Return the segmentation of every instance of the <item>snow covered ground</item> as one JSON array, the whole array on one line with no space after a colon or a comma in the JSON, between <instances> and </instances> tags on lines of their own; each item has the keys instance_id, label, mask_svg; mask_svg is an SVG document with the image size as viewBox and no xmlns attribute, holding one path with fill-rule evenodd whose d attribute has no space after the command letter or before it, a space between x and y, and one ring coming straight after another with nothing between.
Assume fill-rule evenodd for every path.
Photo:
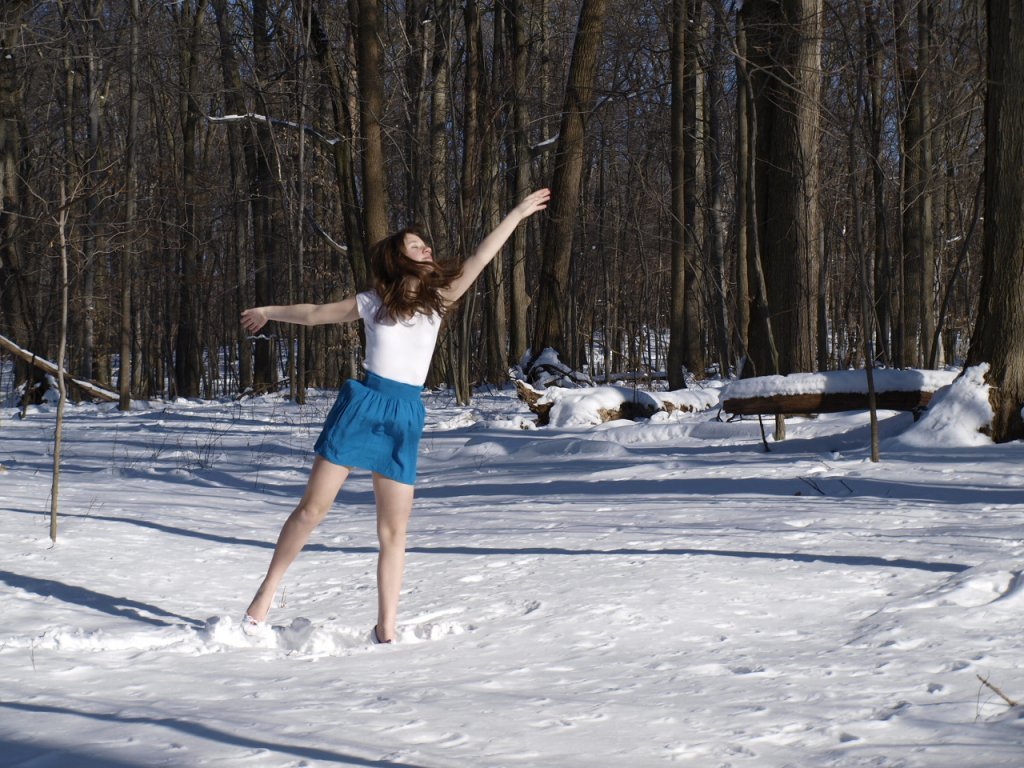
<instances>
[{"instance_id":1,"label":"snow covered ground","mask_svg":"<svg viewBox=\"0 0 1024 768\"><path fill-rule=\"evenodd\" d=\"M1024 707L1010 707L982 678L1016 701L1024 701L1024 471L1024 444L994 446L974 433L978 391L965 385L912 430L909 414L883 414L882 463L868 462L866 415L853 413L789 422L788 439L764 452L757 421L719 422L714 410L594 427L523 429L533 419L509 392L481 393L470 408L457 407L447 394L430 395L397 645L373 647L375 538L369 476L357 473L288 575L265 637L245 638L237 623L265 568L279 527L302 490L311 447L334 393L320 393L302 408L273 396L236 403L140 403L126 415L105 404L67 408L58 543L47 538L53 406L0 412L0 766L546 766L866 766L948 768L1024 766Z\"/></svg>"}]
</instances>

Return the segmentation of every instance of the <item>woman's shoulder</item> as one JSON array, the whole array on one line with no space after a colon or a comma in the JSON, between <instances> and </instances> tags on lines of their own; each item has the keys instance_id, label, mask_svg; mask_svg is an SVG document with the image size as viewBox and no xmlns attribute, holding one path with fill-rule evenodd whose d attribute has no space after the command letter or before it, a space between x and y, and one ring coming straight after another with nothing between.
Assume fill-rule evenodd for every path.
<instances>
[{"instance_id":1,"label":"woman's shoulder","mask_svg":"<svg viewBox=\"0 0 1024 768\"><path fill-rule=\"evenodd\" d=\"M375 314L381 305L381 299L377 292L371 289L367 291L356 293L356 301L358 310L361 317L365 318Z\"/></svg>"}]
</instances>

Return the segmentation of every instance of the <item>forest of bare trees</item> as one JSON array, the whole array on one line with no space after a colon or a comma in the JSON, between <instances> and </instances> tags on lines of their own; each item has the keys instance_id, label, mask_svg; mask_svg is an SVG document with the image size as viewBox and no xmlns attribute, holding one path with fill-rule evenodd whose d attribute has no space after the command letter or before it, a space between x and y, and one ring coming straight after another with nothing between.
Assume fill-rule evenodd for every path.
<instances>
[{"instance_id":1,"label":"forest of bare trees","mask_svg":"<svg viewBox=\"0 0 1024 768\"><path fill-rule=\"evenodd\" d=\"M762 374L863 366L929 367L964 363L986 290L1022 291L1005 259L1021 257L1019 237L1004 256L987 254L994 193L1010 195L985 167L990 34L1020 35L1014 3L981 4L947 0L497 0L454 3L438 0L7 0L0 11L0 337L46 359L58 356L62 282L58 243L65 242L69 261L68 369L131 397L207 397L284 388L298 401L309 386L333 386L359 368L357 328L276 326L266 337L245 338L238 311L251 305L334 301L366 285L368 246L390 229L416 221L428 232L438 258L461 258L532 187L551 186L555 195L549 213L521 229L448 321L428 384L448 383L464 403L478 383L504 384L510 368L546 347L596 379L625 372L666 373L672 387L715 373ZM36 397L41 374L18 359L16 382ZM998 162L1018 162L1021 142L1006 142ZM1003 115L1021 109L1017 92L1007 87ZM1019 45L999 72L1021 73Z\"/></svg>"}]
</instances>

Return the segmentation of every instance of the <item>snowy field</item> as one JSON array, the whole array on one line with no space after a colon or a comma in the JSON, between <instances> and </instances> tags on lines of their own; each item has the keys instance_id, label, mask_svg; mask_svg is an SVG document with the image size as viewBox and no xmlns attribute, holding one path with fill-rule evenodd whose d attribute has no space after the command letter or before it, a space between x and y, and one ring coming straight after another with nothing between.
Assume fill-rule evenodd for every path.
<instances>
[{"instance_id":1,"label":"snowy field","mask_svg":"<svg viewBox=\"0 0 1024 768\"><path fill-rule=\"evenodd\" d=\"M854 767L983 768L1024 765L1024 706L1011 706L981 680L1024 702L1024 444L995 446L974 432L982 393L967 382L913 427L909 414L883 413L882 462L870 463L865 414L790 420L787 440L764 452L757 420L719 422L715 409L636 423L526 429L533 418L510 392L480 393L470 408L457 407L446 393L425 396L429 410L396 645L373 647L375 538L369 476L358 472L289 574L270 616L274 630L254 640L243 635L238 622L264 571L280 525L302 490L314 440L334 393L319 393L301 407L272 396L238 403L139 403L126 415L109 405L68 406L57 546L47 537L54 406L0 413L0 765L40 768L146 766L531 766Z\"/></svg>"}]
</instances>

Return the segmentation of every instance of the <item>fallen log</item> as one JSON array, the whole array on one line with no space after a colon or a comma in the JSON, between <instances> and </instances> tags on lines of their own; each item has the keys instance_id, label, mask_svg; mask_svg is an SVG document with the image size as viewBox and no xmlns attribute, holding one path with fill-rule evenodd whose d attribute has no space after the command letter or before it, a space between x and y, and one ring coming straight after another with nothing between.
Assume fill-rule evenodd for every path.
<instances>
[{"instance_id":1,"label":"fallen log","mask_svg":"<svg viewBox=\"0 0 1024 768\"><path fill-rule=\"evenodd\" d=\"M807 415L869 409L865 373L861 371L830 371L826 372L758 377L731 382L722 394L722 410L732 415ZM881 410L917 411L927 407L936 390L951 383L957 374L952 371L897 370L885 369L874 372L877 408Z\"/></svg>"},{"instance_id":2,"label":"fallen log","mask_svg":"<svg viewBox=\"0 0 1024 768\"><path fill-rule=\"evenodd\" d=\"M8 338L0 335L0 346L31 365L53 376L58 375L58 366L52 362L38 356L24 349ZM94 382L80 379L73 377L64 369L63 374L65 381L87 395L103 401L114 402L119 400L118 393L109 390Z\"/></svg>"},{"instance_id":3,"label":"fallen log","mask_svg":"<svg viewBox=\"0 0 1024 768\"><path fill-rule=\"evenodd\" d=\"M734 415L806 415L861 410L868 410L868 393L849 393L811 393L791 395L778 394L744 398L726 398L722 405L724 411ZM925 391L907 392L876 392L876 407L880 410L913 411L927 407L934 393Z\"/></svg>"}]
</instances>

